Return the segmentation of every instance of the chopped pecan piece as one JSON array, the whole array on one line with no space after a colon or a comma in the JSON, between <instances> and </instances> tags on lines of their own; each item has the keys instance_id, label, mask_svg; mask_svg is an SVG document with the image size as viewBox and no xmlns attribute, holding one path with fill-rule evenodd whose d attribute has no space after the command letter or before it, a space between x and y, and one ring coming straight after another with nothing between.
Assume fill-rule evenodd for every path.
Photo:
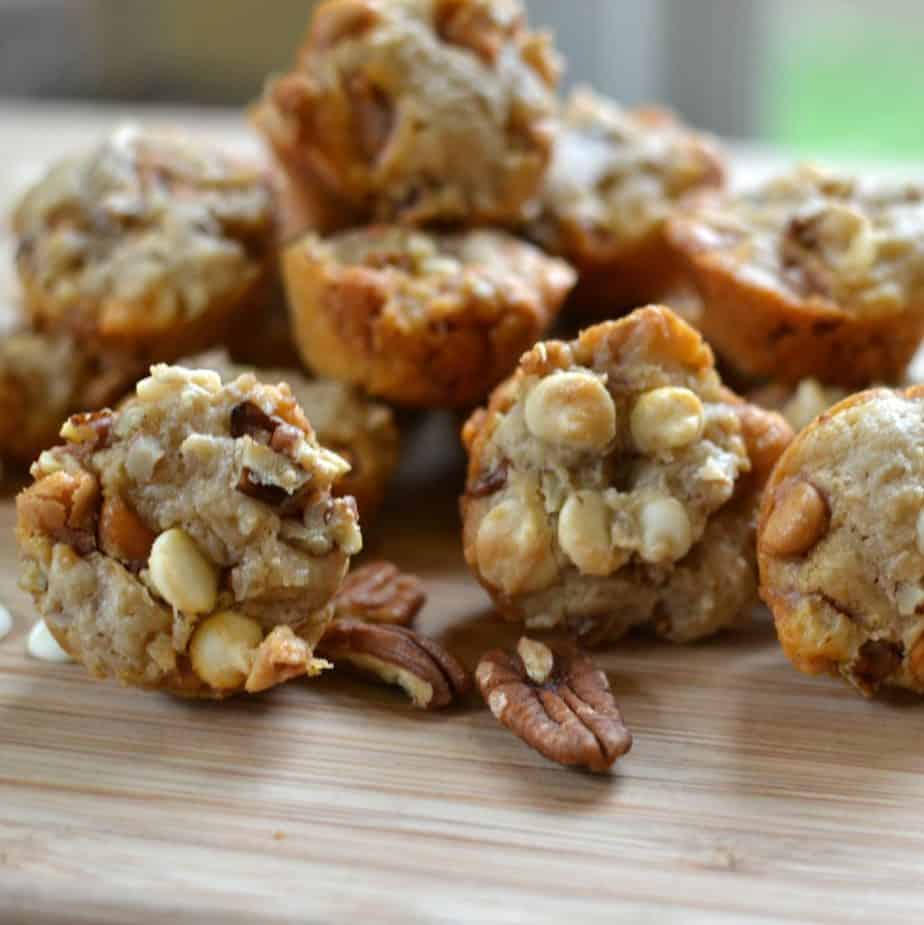
<instances>
[{"instance_id":1,"label":"chopped pecan piece","mask_svg":"<svg viewBox=\"0 0 924 925\"><path fill-rule=\"evenodd\" d=\"M375 675L387 683L399 685L406 691L415 706L431 710L446 707L470 690L470 679L464 668L439 644L404 627L380 624L371 624L356 620L338 619L330 624L317 648L317 654L336 663L345 662Z\"/></svg>"},{"instance_id":2,"label":"chopped pecan piece","mask_svg":"<svg viewBox=\"0 0 924 925\"><path fill-rule=\"evenodd\" d=\"M230 429L232 437L236 439L247 435L261 443L269 443L280 421L276 420L265 412L252 402L246 401L237 405L232 409L230 419Z\"/></svg>"},{"instance_id":3,"label":"chopped pecan piece","mask_svg":"<svg viewBox=\"0 0 924 925\"><path fill-rule=\"evenodd\" d=\"M66 421L61 430L61 436L70 443L78 445L81 449L89 452L105 448L109 445L113 420L113 412L107 408L97 412L83 413L73 415Z\"/></svg>"},{"instance_id":4,"label":"chopped pecan piece","mask_svg":"<svg viewBox=\"0 0 924 925\"><path fill-rule=\"evenodd\" d=\"M401 572L393 564L385 562L370 563L351 572L344 582L335 599L335 616L339 619L354 619L366 622L409 626L426 601L426 593L422 582L417 576Z\"/></svg>"},{"instance_id":5,"label":"chopped pecan piece","mask_svg":"<svg viewBox=\"0 0 924 925\"><path fill-rule=\"evenodd\" d=\"M509 462L505 460L493 468L481 474L467 491L468 497L477 499L487 497L499 491L507 484Z\"/></svg>"},{"instance_id":6,"label":"chopped pecan piece","mask_svg":"<svg viewBox=\"0 0 924 925\"><path fill-rule=\"evenodd\" d=\"M45 534L55 542L69 545L80 555L86 555L96 549L96 522L98 514L99 488L97 480L88 473L81 471L75 474L59 471L41 479L22 492L16 499L19 528L25 532Z\"/></svg>"},{"instance_id":7,"label":"chopped pecan piece","mask_svg":"<svg viewBox=\"0 0 924 925\"><path fill-rule=\"evenodd\" d=\"M106 554L119 560L138 571L148 560L156 535L141 519L138 515L123 499L116 495L111 495L103 499L98 528L99 546Z\"/></svg>"},{"instance_id":8,"label":"chopped pecan piece","mask_svg":"<svg viewBox=\"0 0 924 925\"><path fill-rule=\"evenodd\" d=\"M313 677L329 666L325 661L314 657L310 645L303 639L297 636L290 626L277 626L270 632L257 649L253 664L246 681L245 688L248 693L257 693L283 683L293 678L302 676Z\"/></svg>"},{"instance_id":9,"label":"chopped pecan piece","mask_svg":"<svg viewBox=\"0 0 924 925\"><path fill-rule=\"evenodd\" d=\"M476 669L476 682L495 718L544 756L563 765L580 765L596 772L605 771L631 747L632 739L613 697L606 677L589 658L570 644L551 647L523 636L513 654L497 649L484 655Z\"/></svg>"}]
</instances>

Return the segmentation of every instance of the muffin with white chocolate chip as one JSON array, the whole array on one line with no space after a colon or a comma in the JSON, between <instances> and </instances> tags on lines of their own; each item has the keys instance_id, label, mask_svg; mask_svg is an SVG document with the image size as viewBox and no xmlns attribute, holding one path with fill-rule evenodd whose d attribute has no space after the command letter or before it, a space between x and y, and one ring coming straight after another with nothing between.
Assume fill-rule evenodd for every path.
<instances>
[{"instance_id":1,"label":"muffin with white chocolate chip","mask_svg":"<svg viewBox=\"0 0 924 925\"><path fill-rule=\"evenodd\" d=\"M471 407L513 368L522 352L532 346L551 324L575 278L570 266L501 231L432 232L393 226L369 226L322 239L313 233L287 247L282 257L296 343L305 363L318 374L357 384L372 395L411 407L436 408Z\"/></svg>"},{"instance_id":2,"label":"muffin with white chocolate chip","mask_svg":"<svg viewBox=\"0 0 924 925\"><path fill-rule=\"evenodd\" d=\"M318 445L310 425L287 386L266 386L247 374L223 386L217 373L158 365L119 411L72 416L61 431L66 443L43 453L31 469L35 482L17 498L17 535L23 561L22 586L33 594L41 614L61 645L98 677L114 676L124 683L191 696L220 697L243 690L255 692L297 675L312 675L324 666L312 653L331 615L332 601L361 542L353 499L332 497L331 488L350 468L342 458Z\"/></svg>"},{"instance_id":3,"label":"muffin with white chocolate chip","mask_svg":"<svg viewBox=\"0 0 924 925\"><path fill-rule=\"evenodd\" d=\"M310 192L318 187L342 203L341 212L352 211L355 225L371 220L411 223L507 224L521 219L528 201L539 191L554 143L558 64L547 36L529 30L521 0L328 0L318 6L292 72L270 81L253 116L295 188Z\"/></svg>"},{"instance_id":4,"label":"muffin with white chocolate chip","mask_svg":"<svg viewBox=\"0 0 924 925\"><path fill-rule=\"evenodd\" d=\"M724 179L723 157L715 141L688 128L667 110L649 106L628 110L584 87L575 93L565 107L553 159L535 215L525 229L528 236L546 250L567 259L579 272L579 282L569 301L569 308L598 317L665 298L683 283L682 263L673 255L664 236L665 221L679 204L694 193L722 186Z\"/></svg>"},{"instance_id":5,"label":"muffin with white chocolate chip","mask_svg":"<svg viewBox=\"0 0 924 925\"><path fill-rule=\"evenodd\" d=\"M802 166L749 192L705 197L671 218L667 236L685 263L702 297L701 329L721 356L742 373L793 383L808 377L847 388L865 387L876 381L898 381L924 334L924 186L875 184Z\"/></svg>"},{"instance_id":6,"label":"muffin with white chocolate chip","mask_svg":"<svg viewBox=\"0 0 924 925\"><path fill-rule=\"evenodd\" d=\"M904 390L874 389L851 396L819 417L795 439L779 461L769 481L761 511L758 544L762 596L772 610L781 644L794 665L806 673L841 676L867 695L887 685L924 693L924 386Z\"/></svg>"},{"instance_id":7,"label":"muffin with white chocolate chip","mask_svg":"<svg viewBox=\"0 0 924 925\"><path fill-rule=\"evenodd\" d=\"M466 560L504 615L537 630L563 626L589 644L617 638L634 626L646 625L668 640L688 641L707 636L746 617L758 597L753 527L761 485L792 433L779 416L747 404L721 385L710 350L696 332L666 308L650 305L619 321L600 324L583 332L575 342L542 342L522 357L518 370L467 423L463 435L469 454L467 490L461 502Z\"/></svg>"},{"instance_id":8,"label":"muffin with white chocolate chip","mask_svg":"<svg viewBox=\"0 0 924 925\"><path fill-rule=\"evenodd\" d=\"M16 263L23 286L27 313L38 328L69 333L86 343L147 356L150 361L169 361L220 342L236 315L251 308L267 279L274 239L273 201L268 180L260 169L239 162L208 144L173 132L144 130L129 126L118 128L91 151L55 164L22 198L13 215L12 226L18 240Z\"/></svg>"}]
</instances>

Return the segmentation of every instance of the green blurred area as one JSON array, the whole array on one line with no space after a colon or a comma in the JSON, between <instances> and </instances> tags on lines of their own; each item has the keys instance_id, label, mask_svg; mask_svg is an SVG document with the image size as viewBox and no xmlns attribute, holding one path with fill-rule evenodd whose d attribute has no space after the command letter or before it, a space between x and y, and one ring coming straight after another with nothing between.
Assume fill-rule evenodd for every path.
<instances>
[{"instance_id":1,"label":"green blurred area","mask_svg":"<svg viewBox=\"0 0 924 925\"><path fill-rule=\"evenodd\" d=\"M791 34L777 52L767 84L767 139L799 150L821 154L851 154L864 157L924 158L924 29L889 27L865 23L862 28L832 29L831 19L808 15L795 36Z\"/></svg>"}]
</instances>

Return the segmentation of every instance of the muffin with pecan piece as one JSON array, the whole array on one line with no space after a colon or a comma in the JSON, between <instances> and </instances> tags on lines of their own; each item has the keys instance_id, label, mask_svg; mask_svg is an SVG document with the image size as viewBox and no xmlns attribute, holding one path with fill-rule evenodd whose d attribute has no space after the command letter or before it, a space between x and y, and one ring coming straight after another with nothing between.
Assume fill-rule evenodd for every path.
<instances>
[{"instance_id":1,"label":"muffin with pecan piece","mask_svg":"<svg viewBox=\"0 0 924 925\"><path fill-rule=\"evenodd\" d=\"M696 192L721 186L724 181L723 155L715 141L689 128L664 109L649 106L627 110L585 88L575 92L563 112L563 122L536 216L526 227L527 235L549 252L566 258L579 272L579 282L568 303L575 311L600 317L660 299L678 289L684 281L683 266L668 247L664 232L665 221L681 201Z\"/></svg>"},{"instance_id":2,"label":"muffin with pecan piece","mask_svg":"<svg viewBox=\"0 0 924 925\"><path fill-rule=\"evenodd\" d=\"M684 259L703 299L701 329L723 358L743 372L793 383L807 377L848 388L864 387L875 381L898 381L924 334L924 186L873 184L804 165L749 192L704 198L672 218L668 228L669 239Z\"/></svg>"},{"instance_id":3,"label":"muffin with pecan piece","mask_svg":"<svg viewBox=\"0 0 924 925\"><path fill-rule=\"evenodd\" d=\"M480 401L549 327L575 278L570 266L503 232L482 230L454 233L427 232L395 226L371 226L322 239L312 234L284 250L283 265L297 345L305 362L318 374L360 385L371 394L407 406L431 408L465 407Z\"/></svg>"},{"instance_id":4,"label":"muffin with pecan piece","mask_svg":"<svg viewBox=\"0 0 924 925\"><path fill-rule=\"evenodd\" d=\"M773 612L780 641L787 655L803 673L840 675L868 696L884 686L903 687L924 694L924 385L903 390L873 389L849 397L818 418L796 438L780 459L768 483L760 518L758 544L762 596Z\"/></svg>"},{"instance_id":5,"label":"muffin with pecan piece","mask_svg":"<svg viewBox=\"0 0 924 925\"><path fill-rule=\"evenodd\" d=\"M70 415L82 410L102 408L121 399L147 371L145 365L133 356L114 351L94 352L69 335L22 329L0 337L0 457L26 464L30 463L44 450L56 443L61 426Z\"/></svg>"},{"instance_id":6,"label":"muffin with pecan piece","mask_svg":"<svg viewBox=\"0 0 924 925\"><path fill-rule=\"evenodd\" d=\"M24 289L26 310L38 328L66 332L102 348L133 352L156 361L168 361L222 341L231 320L259 297L268 270L274 238L273 203L268 181L260 170L238 163L206 143L165 131L147 131L126 125L115 131L92 151L57 164L25 194L13 214L13 229L18 238L17 267Z\"/></svg>"},{"instance_id":7,"label":"muffin with pecan piece","mask_svg":"<svg viewBox=\"0 0 924 925\"><path fill-rule=\"evenodd\" d=\"M43 453L31 469L35 482L17 498L17 535L23 561L22 586L33 594L40 613L59 643L96 677L116 676L123 683L190 696L221 697L243 690L255 692L292 677L317 673L324 665L312 652L332 614L332 601L361 542L354 500L332 497L331 488L350 468L342 458L318 445L311 427L287 386L265 386L248 374L223 386L217 373L158 365L119 411L73 416L61 431L67 443Z\"/></svg>"},{"instance_id":8,"label":"muffin with pecan piece","mask_svg":"<svg viewBox=\"0 0 924 925\"><path fill-rule=\"evenodd\" d=\"M509 223L522 219L524 207L539 191L554 143L558 63L547 36L529 31L520 0L330 0L318 6L292 72L268 83L261 103L255 108L254 119L296 187L321 186L353 213L354 225L369 219L406 222Z\"/></svg>"},{"instance_id":9,"label":"muffin with pecan piece","mask_svg":"<svg viewBox=\"0 0 924 925\"><path fill-rule=\"evenodd\" d=\"M293 369L254 367L233 363L223 351L213 351L184 361L186 366L215 370L226 383L249 371L264 383L287 383L299 405L310 421L320 444L348 461L351 469L331 487L335 496L349 495L355 499L364 528L373 519L384 497L388 483L398 464L400 447L400 436L393 411L386 405L368 398L356 387L335 380L307 378L303 373Z\"/></svg>"},{"instance_id":10,"label":"muffin with pecan piece","mask_svg":"<svg viewBox=\"0 0 924 925\"><path fill-rule=\"evenodd\" d=\"M589 644L616 639L635 626L648 626L663 637L680 642L702 638L746 618L757 599L754 529L761 486L792 433L780 417L743 402L720 383L709 348L696 332L666 308L650 305L619 321L603 323L584 331L575 342L541 342L523 357L515 374L495 391L487 408L475 412L462 433L469 455L468 485L461 503L466 561L504 615L533 629L566 628Z\"/></svg>"}]
</instances>

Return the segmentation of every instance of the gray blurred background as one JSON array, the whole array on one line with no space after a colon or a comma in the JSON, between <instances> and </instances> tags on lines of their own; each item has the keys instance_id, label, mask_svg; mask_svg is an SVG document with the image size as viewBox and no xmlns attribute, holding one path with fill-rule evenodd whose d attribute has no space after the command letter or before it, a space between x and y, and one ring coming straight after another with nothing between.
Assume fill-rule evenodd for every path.
<instances>
[{"instance_id":1,"label":"gray blurred background","mask_svg":"<svg viewBox=\"0 0 924 925\"><path fill-rule=\"evenodd\" d=\"M803 151L924 160L924 0L655 0L528 0L532 24L552 27L568 60L567 84L588 81L626 103L655 100L669 103L698 125L729 136L766 141ZM241 105L258 95L265 74L288 67L313 5L312 0L0 0L0 96L26 98L131 100Z\"/></svg>"}]
</instances>

